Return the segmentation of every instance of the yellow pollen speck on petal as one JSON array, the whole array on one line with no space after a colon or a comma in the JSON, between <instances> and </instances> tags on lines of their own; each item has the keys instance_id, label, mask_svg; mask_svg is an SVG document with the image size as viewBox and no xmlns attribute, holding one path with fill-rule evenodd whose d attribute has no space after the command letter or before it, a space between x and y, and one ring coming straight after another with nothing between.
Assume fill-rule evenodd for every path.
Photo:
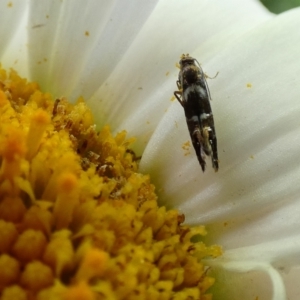
<instances>
[{"instance_id":1,"label":"yellow pollen speck on petal","mask_svg":"<svg viewBox=\"0 0 300 300\"><path fill-rule=\"evenodd\" d=\"M53 100L50 94L41 92L37 84L22 78L14 71L7 72L0 67L0 284L1 300L12 299L21 300L78 299L187 299L207 300L212 298L208 290L215 280L209 276L210 270L202 261L205 257L215 258L223 253L218 245L207 246L202 239L207 233L204 226L191 227L184 224L185 218L183 214L160 205L150 176L138 172L140 157L131 148L135 138L128 138L125 130L113 136L108 125L97 131L92 113L81 97L74 105L63 97ZM187 152L191 145L186 143L183 147Z\"/></svg>"},{"instance_id":2,"label":"yellow pollen speck on petal","mask_svg":"<svg viewBox=\"0 0 300 300\"><path fill-rule=\"evenodd\" d=\"M184 153L185 156L189 155L191 153L190 151L191 145L190 141L186 141L186 142L182 144L182 148L185 152Z\"/></svg>"}]
</instances>

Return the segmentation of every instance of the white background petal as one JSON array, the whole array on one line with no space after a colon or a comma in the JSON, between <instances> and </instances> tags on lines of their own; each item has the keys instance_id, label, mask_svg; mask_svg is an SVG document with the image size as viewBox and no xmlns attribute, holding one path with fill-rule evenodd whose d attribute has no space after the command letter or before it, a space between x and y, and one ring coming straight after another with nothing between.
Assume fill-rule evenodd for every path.
<instances>
[{"instance_id":1,"label":"white background petal","mask_svg":"<svg viewBox=\"0 0 300 300\"><path fill-rule=\"evenodd\" d=\"M286 292L282 283L281 278L277 271L269 265L265 264L249 263L250 264L244 263L244 270L240 270L238 264L233 262L234 263L229 263L227 267L222 269L214 267L212 270L212 275L216 276L217 280L212 289L213 299L218 300L261 300L259 299L268 300L286 300ZM298 298L287 298L296 300ZM278 285L274 287L274 283ZM255 269L251 269L252 266Z\"/></svg>"},{"instance_id":2,"label":"white background petal","mask_svg":"<svg viewBox=\"0 0 300 300\"><path fill-rule=\"evenodd\" d=\"M244 299L255 299L256 296L259 299L286 299L285 296L287 294L288 299L299 299L300 293L300 289L298 281L300 270L299 266L300 256L300 234L298 234L268 242L267 241L262 243L247 247L242 247L226 251L223 255L217 259L206 262L213 267L213 273L216 272L217 282L214 288L214 295L225 293L229 298L223 297L222 300L231 299L240 299L239 295L243 294ZM251 288L252 285L257 286ZM270 297L273 293L273 298Z\"/></svg>"},{"instance_id":3,"label":"white background petal","mask_svg":"<svg viewBox=\"0 0 300 300\"><path fill-rule=\"evenodd\" d=\"M47 2L35 0L31 2L29 24L29 41L30 69L32 73L32 78L39 81L43 88L50 90L56 96L64 95L75 99L81 95L89 97L111 72L136 35L144 21L155 5L156 1L141 2L136 0L128 2L118 1L81 0L77 1L68 0L64 1L56 0Z\"/></svg>"},{"instance_id":4,"label":"white background petal","mask_svg":"<svg viewBox=\"0 0 300 300\"><path fill-rule=\"evenodd\" d=\"M143 149L150 136L167 107L174 88L173 84L177 71L174 66L183 52L190 52L205 42L217 40L217 46L202 60L206 60L214 53L239 36L272 16L259 2L251 0L244 1L242 6L239 0L230 0L225 2L221 0L188 0L183 2L170 0L152 1L133 0L126 2L119 0L115 1L83 0L74 1L70 0L60 0L44 1L32 0L23 2L29 5L28 25L19 24L23 39L18 39L22 49L26 49L28 53L28 67L30 79L38 81L42 89L50 92L56 97L65 96L74 100L81 96L88 100L93 95L89 103L97 117L99 125L110 122L116 131L126 129L139 138L139 148ZM7 60L6 68L12 66L20 72L20 65L13 65L13 59ZM17 0L15 7L25 15L25 11ZM16 47L5 50L5 57L15 51ZM27 55L22 54L20 60L27 62ZM3 5L8 3L0 0ZM13 17L19 16L16 12ZM25 75L22 69L21 75Z\"/></svg>"},{"instance_id":5,"label":"white background petal","mask_svg":"<svg viewBox=\"0 0 300 300\"><path fill-rule=\"evenodd\" d=\"M237 256L245 251L247 257L251 245L255 245L254 261L260 253L270 254L268 246L281 242L288 232L287 248L275 251L273 258L279 268L297 262L298 244L292 244L294 238L298 238L300 209L298 203L300 170L298 166L299 154L299 102L300 88L298 84L300 54L299 11L289 13L262 24L273 17L256 2L232 0L224 2L220 0L206 1L187 0L183 2L167 0L157 2L151 1L110 1L30 1L29 24L25 25L28 1L14 0L10 11L7 7L8 1L0 1L2 46L0 54L5 67L13 66L25 76L30 69L31 77L56 96L93 96L90 103L99 118L114 125L115 130L127 129L132 134L140 138L139 149L144 147L155 130L143 156L142 169L151 173L158 188L162 203L180 208L186 215L188 223L209 223L210 236L228 249L246 247L237 250ZM192 148L186 157L181 147L189 138L182 109L178 103L169 101L173 92L178 71L174 66L180 54L188 51L201 61L206 72L211 76L220 71L219 77L209 81L213 102L219 146L220 172L215 175L210 168L203 175ZM28 51L29 62L24 53ZM245 87L250 82L253 88Z\"/></svg>"},{"instance_id":6,"label":"white background petal","mask_svg":"<svg viewBox=\"0 0 300 300\"><path fill-rule=\"evenodd\" d=\"M1 38L0 51L1 63L4 68L8 68L13 67L17 69L24 76L28 76L27 46L27 35L28 3L30 3L26 0L6 1L0 0L0 34Z\"/></svg>"},{"instance_id":7,"label":"white background petal","mask_svg":"<svg viewBox=\"0 0 300 300\"><path fill-rule=\"evenodd\" d=\"M300 187L299 183L300 175L299 154L300 142L299 127L300 101L300 87L297 83L300 69L300 32L297 28L300 16L300 10L295 10L277 17L242 37L233 44L222 51L208 64L207 69L221 72L217 78L209 81L213 100L212 107L214 112L219 145L220 169L219 173L214 173L208 160L208 169L203 175L192 148L191 155L185 156L180 146L189 139L182 109L178 103L174 102L163 118L145 151L142 163L142 169L151 173L157 186L165 189L160 192L162 202L181 207L190 223L213 223L210 229L220 233L219 241L229 247L244 246L258 242L267 238L277 238L286 232L286 225L296 229L295 225L300 225L298 198ZM246 88L248 83L252 84L252 88ZM245 233L249 238L245 240Z\"/></svg>"},{"instance_id":8,"label":"white background petal","mask_svg":"<svg viewBox=\"0 0 300 300\"><path fill-rule=\"evenodd\" d=\"M219 146L220 169L218 173L214 173L208 160L208 169L203 175L193 151L186 157L181 147L189 138L182 109L178 103L174 102L166 113L145 150L142 162L142 170L150 173L158 189L163 203L180 208L186 215L187 221L192 224L203 223L208 224L209 235L206 241L223 244L225 250L255 245L253 249L246 248L245 256L250 257L255 261L260 257L265 260L270 260L280 269L299 264L299 245L293 241L299 240L300 217L299 219L300 166L299 161L300 153L300 87L298 80L300 69L300 32L298 28L300 13L299 9L278 16L238 39L208 62L205 69L210 75L219 70L219 77L209 81L212 98L212 107L214 112ZM192 55L200 57L201 49ZM281 244L287 246L283 248L275 247ZM251 83L252 87L247 89L247 83ZM294 291L292 298L296 295L299 291Z\"/></svg>"},{"instance_id":9,"label":"white background petal","mask_svg":"<svg viewBox=\"0 0 300 300\"><path fill-rule=\"evenodd\" d=\"M98 119L113 125L116 131L126 129L132 135L138 137L138 149L143 149L157 124L168 107L176 85L175 82L179 71L174 67L182 53L191 52L206 41L220 37L214 52L222 49L229 41L233 41L246 31L254 27L258 24L270 18L270 14L258 3L253 1L245 1L242 6L238 0L222 1L200 1L196 0L176 1L165 0L160 1L141 29L128 51L123 55L122 60L89 102Z\"/></svg>"}]
</instances>

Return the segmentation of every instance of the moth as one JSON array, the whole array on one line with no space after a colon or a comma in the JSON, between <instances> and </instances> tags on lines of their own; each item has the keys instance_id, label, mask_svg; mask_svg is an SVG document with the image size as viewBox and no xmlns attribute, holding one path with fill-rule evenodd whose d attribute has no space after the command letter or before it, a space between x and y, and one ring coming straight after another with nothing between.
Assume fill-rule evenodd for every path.
<instances>
[{"instance_id":1,"label":"moth","mask_svg":"<svg viewBox=\"0 0 300 300\"><path fill-rule=\"evenodd\" d=\"M205 77L206 77L200 65L196 59L188 55L182 55L179 62L180 70L177 82L177 86L179 90L174 92L175 96L184 109L187 124L190 135L198 160L203 172L205 171L206 165L206 161L205 163L206 156L210 156L212 161L212 166L217 173L219 167L217 147L217 141L212 110L211 109L210 101L211 99L209 89Z\"/></svg>"}]
</instances>

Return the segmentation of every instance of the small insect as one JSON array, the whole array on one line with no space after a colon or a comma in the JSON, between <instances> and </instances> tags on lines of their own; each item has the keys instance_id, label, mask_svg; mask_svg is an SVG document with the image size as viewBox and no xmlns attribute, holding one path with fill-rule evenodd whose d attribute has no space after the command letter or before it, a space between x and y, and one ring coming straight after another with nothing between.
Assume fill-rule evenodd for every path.
<instances>
[{"instance_id":1,"label":"small insect","mask_svg":"<svg viewBox=\"0 0 300 300\"><path fill-rule=\"evenodd\" d=\"M179 90L174 92L175 96L184 109L187 125L197 157L203 172L205 171L206 165L205 160L206 156L211 156L212 162L212 166L217 173L219 167L218 163L217 142L213 116L210 104L210 92L205 77L206 77L200 65L196 59L187 54L181 56L179 77L178 76L177 86Z\"/></svg>"}]
</instances>

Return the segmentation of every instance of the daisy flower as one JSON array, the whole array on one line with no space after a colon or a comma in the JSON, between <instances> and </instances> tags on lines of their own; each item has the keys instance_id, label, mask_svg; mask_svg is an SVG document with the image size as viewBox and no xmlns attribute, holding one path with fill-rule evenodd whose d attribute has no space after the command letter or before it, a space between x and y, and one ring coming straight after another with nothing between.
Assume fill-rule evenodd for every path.
<instances>
[{"instance_id":1,"label":"daisy flower","mask_svg":"<svg viewBox=\"0 0 300 300\"><path fill-rule=\"evenodd\" d=\"M205 299L217 299L297 299L300 293L297 284L300 254L298 204L300 168L297 163L299 155L298 121L300 89L296 82L300 70L299 29L300 9L295 9L275 17L255 1L206 1L202 0L170 1L29 1L0 1L1 44L0 101L1 113L0 228L0 286L2 299ZM188 148L189 137L182 108L172 97L178 74L175 64L182 53L189 53L200 61L205 72L212 77L219 72L216 78L209 81L219 149L220 169L216 174L209 166L203 175L192 148ZM12 67L22 76L6 70ZM222 244L223 254L218 246L205 245ZM159 206L152 182L157 190Z\"/></svg>"}]
</instances>

